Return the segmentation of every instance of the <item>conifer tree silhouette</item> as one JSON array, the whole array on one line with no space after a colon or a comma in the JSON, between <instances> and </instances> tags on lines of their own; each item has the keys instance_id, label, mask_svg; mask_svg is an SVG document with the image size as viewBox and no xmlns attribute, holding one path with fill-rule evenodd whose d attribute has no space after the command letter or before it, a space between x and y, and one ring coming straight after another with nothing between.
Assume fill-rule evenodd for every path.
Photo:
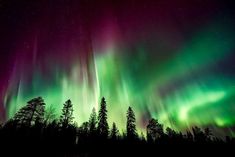
<instances>
[{"instance_id":1,"label":"conifer tree silhouette","mask_svg":"<svg viewBox=\"0 0 235 157\"><path fill-rule=\"evenodd\" d=\"M18 123L30 126L31 125L35 124L37 122L42 123L44 118L45 106L44 100L40 97L37 97L27 102L27 105L21 108L15 115L13 119Z\"/></svg>"},{"instance_id":2,"label":"conifer tree silhouette","mask_svg":"<svg viewBox=\"0 0 235 157\"><path fill-rule=\"evenodd\" d=\"M98 132L101 137L106 138L108 137L109 132L109 128L107 120L107 115L106 102L104 96L101 101L99 113L98 118Z\"/></svg>"},{"instance_id":3,"label":"conifer tree silhouette","mask_svg":"<svg viewBox=\"0 0 235 157\"><path fill-rule=\"evenodd\" d=\"M149 120L147 127L147 141L152 142L157 141L155 140L163 136L164 132L163 133L163 128L162 124L158 123L158 120L157 120L153 118Z\"/></svg>"},{"instance_id":4,"label":"conifer tree silhouette","mask_svg":"<svg viewBox=\"0 0 235 157\"><path fill-rule=\"evenodd\" d=\"M60 117L60 123L63 128L67 128L70 124L72 124L74 118L73 115L73 106L71 100L67 100L64 104L62 111L62 113Z\"/></svg>"},{"instance_id":5,"label":"conifer tree silhouette","mask_svg":"<svg viewBox=\"0 0 235 157\"><path fill-rule=\"evenodd\" d=\"M95 107L94 109L93 107L92 112L89 119L89 133L92 135L90 136L94 136L96 134L97 126L97 117Z\"/></svg>"},{"instance_id":6,"label":"conifer tree silhouette","mask_svg":"<svg viewBox=\"0 0 235 157\"><path fill-rule=\"evenodd\" d=\"M119 131L115 123L114 124L113 122L112 127L110 135L110 138L114 140L116 140L118 137Z\"/></svg>"},{"instance_id":7,"label":"conifer tree silhouette","mask_svg":"<svg viewBox=\"0 0 235 157\"><path fill-rule=\"evenodd\" d=\"M137 138L136 125L136 121L134 112L130 106L127 111L127 122L126 126L127 136L128 139L132 140Z\"/></svg>"}]
</instances>

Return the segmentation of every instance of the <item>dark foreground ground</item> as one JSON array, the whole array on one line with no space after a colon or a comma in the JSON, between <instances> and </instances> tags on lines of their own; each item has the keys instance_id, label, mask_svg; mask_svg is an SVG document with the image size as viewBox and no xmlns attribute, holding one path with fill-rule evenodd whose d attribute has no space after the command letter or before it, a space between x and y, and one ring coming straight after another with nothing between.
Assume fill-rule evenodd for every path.
<instances>
[{"instance_id":1,"label":"dark foreground ground","mask_svg":"<svg viewBox=\"0 0 235 157\"><path fill-rule=\"evenodd\" d=\"M207 143L176 143L172 144L168 143L155 144L139 143L133 143L129 142L123 143L115 143L109 142L99 143L91 144L93 143L87 144L70 146L66 145L60 145L54 144L54 145L38 143L21 143L7 143L1 146L1 157L17 156L21 157L22 156L30 156L32 157L37 156L44 157L42 156L61 157L95 157L99 156L106 157L119 156L117 157L127 156L131 157L138 156L146 157L155 156L161 156L172 155L176 156L180 155L180 156L184 155L189 156L204 156L206 155L211 156L215 154L222 156L233 156L235 152L235 145L231 143L230 144L226 143L206 144Z\"/></svg>"}]
</instances>

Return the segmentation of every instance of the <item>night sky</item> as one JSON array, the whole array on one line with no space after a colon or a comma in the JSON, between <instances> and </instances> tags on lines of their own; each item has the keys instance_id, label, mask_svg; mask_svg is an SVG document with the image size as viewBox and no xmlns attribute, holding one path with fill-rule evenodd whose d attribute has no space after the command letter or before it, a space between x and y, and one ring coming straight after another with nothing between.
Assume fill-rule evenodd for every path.
<instances>
[{"instance_id":1,"label":"night sky","mask_svg":"<svg viewBox=\"0 0 235 157\"><path fill-rule=\"evenodd\" d=\"M44 98L48 108L54 108L57 115L59 116L63 103L70 98L74 105L74 112L75 120L80 124L88 119L93 107L97 110L102 96L106 98L108 111L109 123L115 121L122 130L125 126L127 106L132 106L136 114L138 127L140 130L145 127L147 120L151 117L157 118L163 124L178 130L183 130L195 125L203 127L210 126L220 134L227 133L232 135L235 122L235 24L234 8L232 1L210 0L173 1L167 0L115 0L99 0L95 1L89 0L0 0L0 113L0 120L4 121L10 118L30 99L39 96Z\"/></svg>"}]
</instances>

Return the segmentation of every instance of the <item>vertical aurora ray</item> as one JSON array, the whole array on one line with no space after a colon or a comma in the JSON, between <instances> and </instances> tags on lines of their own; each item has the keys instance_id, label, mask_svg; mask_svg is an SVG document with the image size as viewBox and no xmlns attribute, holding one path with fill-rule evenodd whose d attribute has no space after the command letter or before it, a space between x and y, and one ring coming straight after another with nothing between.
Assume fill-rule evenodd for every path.
<instances>
[{"instance_id":1,"label":"vertical aurora ray","mask_svg":"<svg viewBox=\"0 0 235 157\"><path fill-rule=\"evenodd\" d=\"M105 97L107 101L109 123L116 122L120 130L125 130L127 106L132 106L136 114L138 130L143 130L150 116L156 118L166 126L179 130L184 130L194 125L205 126L212 126L216 128L234 126L235 122L235 76L233 62L235 46L234 47L235 35L233 23L226 23L226 19L211 18L199 20L188 20L197 25L181 23L187 26L173 25L177 17L169 18L169 12L153 8L153 14L150 10L152 6L142 11L148 15L132 15L133 8L127 9L121 7L120 13L115 11L116 7L109 7L103 10L91 7L97 15L89 14L81 8L78 10L70 5L71 9L54 12L49 9L43 14L50 16L41 21L48 23L40 29L36 28L30 30L35 33L28 33L21 40L27 42L20 42L14 51L16 56L12 66L11 74L4 98L4 103L7 119L11 118L28 100L38 96L43 96L48 108L52 106L55 110L58 117L61 112L63 103L70 98L74 106L74 114L76 122L80 124L88 119L93 107L98 110L101 97ZM179 27L186 28L184 33ZM161 21L160 25L154 21ZM149 19L141 19L142 16ZM58 16L61 18L53 18Z\"/></svg>"}]
</instances>

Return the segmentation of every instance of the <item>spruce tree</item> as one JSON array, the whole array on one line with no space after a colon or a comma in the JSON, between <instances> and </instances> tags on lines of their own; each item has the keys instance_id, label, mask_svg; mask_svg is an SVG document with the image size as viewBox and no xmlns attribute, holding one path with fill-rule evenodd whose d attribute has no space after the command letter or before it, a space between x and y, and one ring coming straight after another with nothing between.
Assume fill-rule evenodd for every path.
<instances>
[{"instance_id":1,"label":"spruce tree","mask_svg":"<svg viewBox=\"0 0 235 157\"><path fill-rule=\"evenodd\" d=\"M63 128L67 128L73 121L74 117L73 116L73 106L71 102L71 100L67 100L64 104L62 111L62 115L60 117L60 123Z\"/></svg>"},{"instance_id":2,"label":"spruce tree","mask_svg":"<svg viewBox=\"0 0 235 157\"><path fill-rule=\"evenodd\" d=\"M116 140L118 136L119 132L119 131L115 123L113 123L110 136L111 139Z\"/></svg>"},{"instance_id":3,"label":"spruce tree","mask_svg":"<svg viewBox=\"0 0 235 157\"><path fill-rule=\"evenodd\" d=\"M127 138L130 139L136 139L137 137L136 126L136 122L135 115L131 107L129 107L127 113L127 123L126 127L127 133Z\"/></svg>"},{"instance_id":4,"label":"spruce tree","mask_svg":"<svg viewBox=\"0 0 235 157\"><path fill-rule=\"evenodd\" d=\"M93 135L96 133L97 127L97 117L95 107L94 109L93 107L92 112L89 119L89 132L92 136Z\"/></svg>"},{"instance_id":5,"label":"spruce tree","mask_svg":"<svg viewBox=\"0 0 235 157\"><path fill-rule=\"evenodd\" d=\"M107 138L109 133L109 128L107 120L107 115L106 102L104 96L101 101L101 102L98 118L98 132L101 137Z\"/></svg>"}]
</instances>

